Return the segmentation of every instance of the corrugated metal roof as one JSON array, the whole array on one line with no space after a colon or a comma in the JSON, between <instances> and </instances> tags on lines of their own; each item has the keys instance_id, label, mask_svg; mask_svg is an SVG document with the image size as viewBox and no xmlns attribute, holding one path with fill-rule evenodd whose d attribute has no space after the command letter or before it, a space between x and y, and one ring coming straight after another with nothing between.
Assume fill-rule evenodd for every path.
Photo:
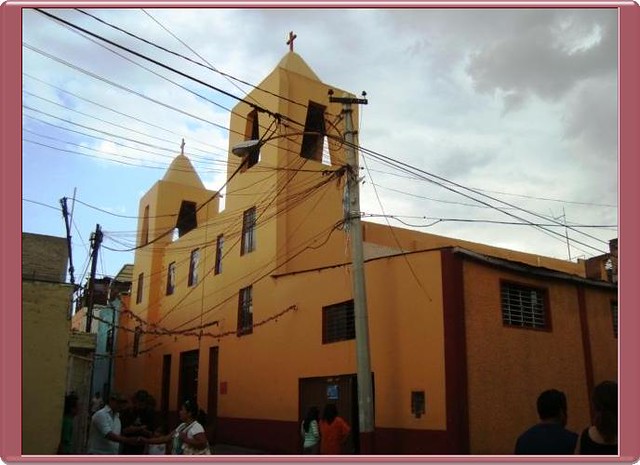
<instances>
[{"instance_id":1,"label":"corrugated metal roof","mask_svg":"<svg viewBox=\"0 0 640 465\"><path fill-rule=\"evenodd\" d=\"M125 264L115 277L115 281L116 280L120 282L132 282L133 273L133 269L134 265L132 264Z\"/></svg>"}]
</instances>

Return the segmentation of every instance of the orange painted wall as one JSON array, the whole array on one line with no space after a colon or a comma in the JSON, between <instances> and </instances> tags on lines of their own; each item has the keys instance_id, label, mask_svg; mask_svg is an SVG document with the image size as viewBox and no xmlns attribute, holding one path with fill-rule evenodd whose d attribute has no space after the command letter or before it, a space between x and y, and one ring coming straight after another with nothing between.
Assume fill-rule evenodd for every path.
<instances>
[{"instance_id":1,"label":"orange painted wall","mask_svg":"<svg viewBox=\"0 0 640 465\"><path fill-rule=\"evenodd\" d=\"M468 261L464 262L465 308L468 357L468 387L471 453L512 453L517 437L528 427L538 422L536 400L539 394L546 389L556 388L567 393L569 418L568 428L575 431L581 430L589 421L589 402L576 285L525 277ZM503 326L500 299L500 279L547 289L552 329L548 331L538 331ZM589 307L595 303L590 292L586 300Z\"/></svg>"},{"instance_id":2,"label":"orange painted wall","mask_svg":"<svg viewBox=\"0 0 640 465\"><path fill-rule=\"evenodd\" d=\"M611 310L611 302L617 302L617 296L613 293L595 289L586 289L585 293L589 330L589 337L591 345L591 354L593 362L594 385L605 380L610 380L617 381L618 371L618 339L614 336L612 315Z\"/></svg>"}]
</instances>

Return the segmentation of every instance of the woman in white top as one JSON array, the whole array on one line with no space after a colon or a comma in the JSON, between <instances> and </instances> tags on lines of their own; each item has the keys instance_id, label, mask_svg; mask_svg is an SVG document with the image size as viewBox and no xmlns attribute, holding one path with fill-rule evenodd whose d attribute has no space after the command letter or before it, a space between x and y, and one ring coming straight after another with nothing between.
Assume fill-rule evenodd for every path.
<instances>
[{"instance_id":1,"label":"woman in white top","mask_svg":"<svg viewBox=\"0 0 640 465\"><path fill-rule=\"evenodd\" d=\"M319 454L320 442L320 436L318 424L319 418L319 409L316 407L311 407L301 425L301 433L304 440L303 445L303 454Z\"/></svg>"},{"instance_id":2,"label":"woman in white top","mask_svg":"<svg viewBox=\"0 0 640 465\"><path fill-rule=\"evenodd\" d=\"M179 412L179 417L182 422L177 428L168 435L146 439L142 437L142 441L147 444L162 444L171 442L171 450L173 455L197 455L210 454L210 448L206 437L204 428L201 423L195 419L199 416L204 416L204 412L198 408L197 402L188 400L183 403Z\"/></svg>"}]
</instances>

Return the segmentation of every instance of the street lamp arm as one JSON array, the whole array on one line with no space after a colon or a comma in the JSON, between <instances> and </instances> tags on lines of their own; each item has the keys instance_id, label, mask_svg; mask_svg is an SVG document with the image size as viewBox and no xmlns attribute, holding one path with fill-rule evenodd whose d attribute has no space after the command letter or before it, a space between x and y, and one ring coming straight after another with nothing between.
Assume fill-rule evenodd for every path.
<instances>
[{"instance_id":1,"label":"street lamp arm","mask_svg":"<svg viewBox=\"0 0 640 465\"><path fill-rule=\"evenodd\" d=\"M268 142L272 140L302 135L316 135L323 136L327 134L319 132L305 131L303 132L295 132L291 133L274 135L264 139L252 139L243 141L236 144L231 148L231 152L235 155L241 157L245 156L264 145Z\"/></svg>"}]
</instances>

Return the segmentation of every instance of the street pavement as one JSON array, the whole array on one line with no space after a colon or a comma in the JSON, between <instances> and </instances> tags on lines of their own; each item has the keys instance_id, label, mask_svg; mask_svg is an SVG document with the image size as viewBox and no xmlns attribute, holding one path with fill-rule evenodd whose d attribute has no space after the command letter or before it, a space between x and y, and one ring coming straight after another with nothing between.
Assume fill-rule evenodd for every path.
<instances>
[{"instance_id":1,"label":"street pavement","mask_svg":"<svg viewBox=\"0 0 640 465\"><path fill-rule=\"evenodd\" d=\"M212 454L217 455L264 455L268 453L260 450L251 449L233 445L223 444L215 444L213 447Z\"/></svg>"}]
</instances>

